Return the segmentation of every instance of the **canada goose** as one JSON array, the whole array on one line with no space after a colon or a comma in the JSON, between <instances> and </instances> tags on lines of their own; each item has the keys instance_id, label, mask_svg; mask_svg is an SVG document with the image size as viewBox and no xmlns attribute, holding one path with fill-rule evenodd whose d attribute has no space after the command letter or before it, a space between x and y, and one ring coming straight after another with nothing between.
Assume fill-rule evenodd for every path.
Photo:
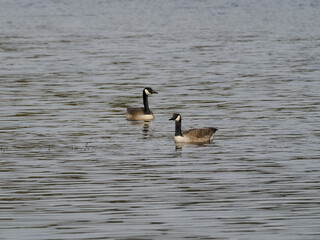
<instances>
[{"instance_id":1,"label":"canada goose","mask_svg":"<svg viewBox=\"0 0 320 240\"><path fill-rule=\"evenodd\" d=\"M182 132L181 128L181 124L182 118L180 114L176 113L168 120L174 120L175 122L175 132L174 141L177 143L198 143L209 142L213 140L213 134L219 129L215 128L210 128L192 129Z\"/></svg>"},{"instance_id":2,"label":"canada goose","mask_svg":"<svg viewBox=\"0 0 320 240\"><path fill-rule=\"evenodd\" d=\"M138 108L127 108L127 110L126 119L130 121L149 121L154 119L155 118L153 113L150 109L148 103L148 96L152 94L156 94L158 93L151 88L149 87L143 89L143 101L144 107Z\"/></svg>"}]
</instances>

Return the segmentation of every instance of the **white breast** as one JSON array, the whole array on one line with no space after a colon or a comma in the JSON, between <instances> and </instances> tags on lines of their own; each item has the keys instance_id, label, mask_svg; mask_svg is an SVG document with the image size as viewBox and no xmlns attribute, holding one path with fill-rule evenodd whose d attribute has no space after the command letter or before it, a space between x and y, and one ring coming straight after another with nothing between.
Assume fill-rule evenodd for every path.
<instances>
[{"instance_id":1,"label":"white breast","mask_svg":"<svg viewBox=\"0 0 320 240\"><path fill-rule=\"evenodd\" d=\"M185 143L190 142L190 139L188 137L182 136L174 136L174 141L177 143Z\"/></svg>"},{"instance_id":2,"label":"white breast","mask_svg":"<svg viewBox=\"0 0 320 240\"><path fill-rule=\"evenodd\" d=\"M154 115L150 114L145 114L140 116L141 118L141 120L146 121L154 120Z\"/></svg>"}]
</instances>

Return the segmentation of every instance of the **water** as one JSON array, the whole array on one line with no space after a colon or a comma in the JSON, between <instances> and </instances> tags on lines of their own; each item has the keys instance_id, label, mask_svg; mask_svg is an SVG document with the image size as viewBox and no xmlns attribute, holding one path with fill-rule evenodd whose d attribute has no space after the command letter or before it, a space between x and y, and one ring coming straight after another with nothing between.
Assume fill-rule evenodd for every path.
<instances>
[{"instance_id":1,"label":"water","mask_svg":"<svg viewBox=\"0 0 320 240\"><path fill-rule=\"evenodd\" d=\"M319 97L320 51L320 5L318 1L145 1L40 1L36 0L16 1L2 1L0 13L0 112L0 155L0 239L279 239L319 239L320 203ZM183 129L198 127L219 127L213 143L198 145L185 145L177 149L173 141L174 123L168 120L175 111L183 115ZM151 108L157 119L150 124L126 122L125 117L126 106L142 106L141 92L146 85L160 92L149 99Z\"/></svg>"}]
</instances>

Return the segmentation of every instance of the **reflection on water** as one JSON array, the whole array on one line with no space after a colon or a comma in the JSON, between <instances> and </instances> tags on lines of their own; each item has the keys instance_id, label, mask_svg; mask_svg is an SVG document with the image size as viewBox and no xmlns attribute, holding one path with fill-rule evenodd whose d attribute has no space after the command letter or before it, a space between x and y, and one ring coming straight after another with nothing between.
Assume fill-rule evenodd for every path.
<instances>
[{"instance_id":1,"label":"reflection on water","mask_svg":"<svg viewBox=\"0 0 320 240\"><path fill-rule=\"evenodd\" d=\"M216 147L213 140L213 142L205 143L174 143L175 147L176 150L180 152L184 148L199 148L200 150L207 147Z\"/></svg>"},{"instance_id":2,"label":"reflection on water","mask_svg":"<svg viewBox=\"0 0 320 240\"><path fill-rule=\"evenodd\" d=\"M1 119L0 124L0 207L0 239L7 239L290 239L318 239L320 214L319 175L320 171L319 86L320 29L316 23L320 22L319 3L310 0L273 2L266 4L244 0L236 3L232 1L102 1L94 0L89 3L74 1L3 1L0 10L0 92ZM219 127L212 144L174 144L174 128L167 118L179 111L184 117L183 130L205 126ZM150 122L130 122L125 120L126 106L142 104L139 92L147 85L162 93L151 101L156 120Z\"/></svg>"},{"instance_id":3,"label":"reflection on water","mask_svg":"<svg viewBox=\"0 0 320 240\"><path fill-rule=\"evenodd\" d=\"M149 125L152 123L149 121L128 121L128 124L130 124L138 126L142 129L142 135L144 139L146 139L150 138L149 131Z\"/></svg>"},{"instance_id":4,"label":"reflection on water","mask_svg":"<svg viewBox=\"0 0 320 240\"><path fill-rule=\"evenodd\" d=\"M145 121L143 125L142 132L143 132L143 136L146 138L147 138L149 130L149 126L150 122L146 121Z\"/></svg>"}]
</instances>

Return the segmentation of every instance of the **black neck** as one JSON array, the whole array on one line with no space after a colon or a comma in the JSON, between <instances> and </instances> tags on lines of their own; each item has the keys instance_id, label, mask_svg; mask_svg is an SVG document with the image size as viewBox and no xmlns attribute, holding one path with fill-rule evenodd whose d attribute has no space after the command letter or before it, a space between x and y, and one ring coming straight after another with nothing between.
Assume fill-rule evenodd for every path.
<instances>
[{"instance_id":1,"label":"black neck","mask_svg":"<svg viewBox=\"0 0 320 240\"><path fill-rule=\"evenodd\" d=\"M175 121L175 136L182 136L182 132L181 127L182 123L181 125L181 117L179 121Z\"/></svg>"},{"instance_id":2,"label":"black neck","mask_svg":"<svg viewBox=\"0 0 320 240\"><path fill-rule=\"evenodd\" d=\"M144 90L143 93L143 97L144 111L145 114L150 114L151 112L149 108L148 101L148 96L145 92Z\"/></svg>"}]
</instances>

